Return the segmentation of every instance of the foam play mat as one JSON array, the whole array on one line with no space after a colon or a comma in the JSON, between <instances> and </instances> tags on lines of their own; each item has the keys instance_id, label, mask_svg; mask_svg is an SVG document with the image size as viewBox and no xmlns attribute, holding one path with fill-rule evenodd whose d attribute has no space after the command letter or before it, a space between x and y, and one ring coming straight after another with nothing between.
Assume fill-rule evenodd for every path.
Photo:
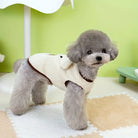
<instances>
[{"instance_id":1,"label":"foam play mat","mask_svg":"<svg viewBox=\"0 0 138 138\"><path fill-rule=\"evenodd\" d=\"M23 115L19 116L14 116L10 110L0 111L0 138L131 138L138 138L138 101L133 98L123 93L124 94L119 94L115 95L100 97L96 97L87 100L87 111L89 127L85 130L78 131L70 129L66 124L63 116L62 103L54 103L47 105L35 106L31 106L29 111Z\"/></svg>"}]
</instances>

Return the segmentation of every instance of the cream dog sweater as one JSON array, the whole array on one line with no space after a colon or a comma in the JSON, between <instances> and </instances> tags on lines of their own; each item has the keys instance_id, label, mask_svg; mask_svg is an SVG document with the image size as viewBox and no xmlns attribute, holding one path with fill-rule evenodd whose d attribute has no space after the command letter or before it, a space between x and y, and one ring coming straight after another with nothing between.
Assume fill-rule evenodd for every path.
<instances>
[{"instance_id":1,"label":"cream dog sweater","mask_svg":"<svg viewBox=\"0 0 138 138\"><path fill-rule=\"evenodd\" d=\"M62 55L60 54L56 55L52 55L45 53L39 53L41 54L36 54L29 57L29 63L33 68L47 77L52 83L54 85L59 88L63 90L67 90L66 89L65 83L68 81L71 81L82 87L84 89L85 93L89 92L92 87L93 83L91 82L86 81L80 74L78 69L77 64L72 63L66 55Z\"/></svg>"}]
</instances>

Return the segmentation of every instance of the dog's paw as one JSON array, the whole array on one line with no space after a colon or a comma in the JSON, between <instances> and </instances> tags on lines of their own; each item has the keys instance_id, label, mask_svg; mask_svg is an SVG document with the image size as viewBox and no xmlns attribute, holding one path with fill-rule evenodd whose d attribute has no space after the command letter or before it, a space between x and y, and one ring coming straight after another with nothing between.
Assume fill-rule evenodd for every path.
<instances>
[{"instance_id":1,"label":"dog's paw","mask_svg":"<svg viewBox=\"0 0 138 138\"><path fill-rule=\"evenodd\" d=\"M10 107L10 109L14 115L21 115L23 114L27 111L27 107L26 109L22 108L14 107Z\"/></svg>"},{"instance_id":2,"label":"dog's paw","mask_svg":"<svg viewBox=\"0 0 138 138\"><path fill-rule=\"evenodd\" d=\"M88 126L87 123L84 123L80 124L74 124L76 125L72 124L74 125L69 125L69 127L75 130L82 130L87 129Z\"/></svg>"},{"instance_id":3,"label":"dog's paw","mask_svg":"<svg viewBox=\"0 0 138 138\"><path fill-rule=\"evenodd\" d=\"M15 99L15 95L14 97L13 95L10 101L10 109L13 113L13 114L17 115L21 115L25 113L25 111L26 113L29 107L28 102L27 101L22 99L22 98Z\"/></svg>"},{"instance_id":4,"label":"dog's paw","mask_svg":"<svg viewBox=\"0 0 138 138\"><path fill-rule=\"evenodd\" d=\"M41 104L39 105L45 104L45 100L43 101L35 101L35 104L37 105Z\"/></svg>"},{"instance_id":5,"label":"dog's paw","mask_svg":"<svg viewBox=\"0 0 138 138\"><path fill-rule=\"evenodd\" d=\"M33 102L37 105L40 105L45 104L46 101L45 98L32 98Z\"/></svg>"}]
</instances>

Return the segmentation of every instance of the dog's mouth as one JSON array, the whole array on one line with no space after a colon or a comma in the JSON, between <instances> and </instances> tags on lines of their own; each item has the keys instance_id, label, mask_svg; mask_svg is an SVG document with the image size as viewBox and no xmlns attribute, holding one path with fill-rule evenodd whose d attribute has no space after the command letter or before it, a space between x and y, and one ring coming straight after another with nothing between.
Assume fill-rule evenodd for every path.
<instances>
[{"instance_id":1,"label":"dog's mouth","mask_svg":"<svg viewBox=\"0 0 138 138\"><path fill-rule=\"evenodd\" d=\"M96 63L91 64L93 65L102 65L102 63L100 62L96 62Z\"/></svg>"}]
</instances>

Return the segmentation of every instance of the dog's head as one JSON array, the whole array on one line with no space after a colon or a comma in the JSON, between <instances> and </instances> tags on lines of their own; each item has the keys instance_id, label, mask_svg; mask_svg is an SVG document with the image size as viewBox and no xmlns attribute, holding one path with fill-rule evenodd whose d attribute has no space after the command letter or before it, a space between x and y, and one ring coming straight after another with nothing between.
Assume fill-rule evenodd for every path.
<instances>
[{"instance_id":1,"label":"dog's head","mask_svg":"<svg viewBox=\"0 0 138 138\"><path fill-rule=\"evenodd\" d=\"M81 34L75 43L67 49L67 55L71 61L75 63L82 62L86 64L87 66L92 67L97 67L103 65L103 64L115 59L117 57L118 53L118 51L116 47L110 40L108 36L104 33L100 31L93 30L89 30Z\"/></svg>"}]
</instances>

